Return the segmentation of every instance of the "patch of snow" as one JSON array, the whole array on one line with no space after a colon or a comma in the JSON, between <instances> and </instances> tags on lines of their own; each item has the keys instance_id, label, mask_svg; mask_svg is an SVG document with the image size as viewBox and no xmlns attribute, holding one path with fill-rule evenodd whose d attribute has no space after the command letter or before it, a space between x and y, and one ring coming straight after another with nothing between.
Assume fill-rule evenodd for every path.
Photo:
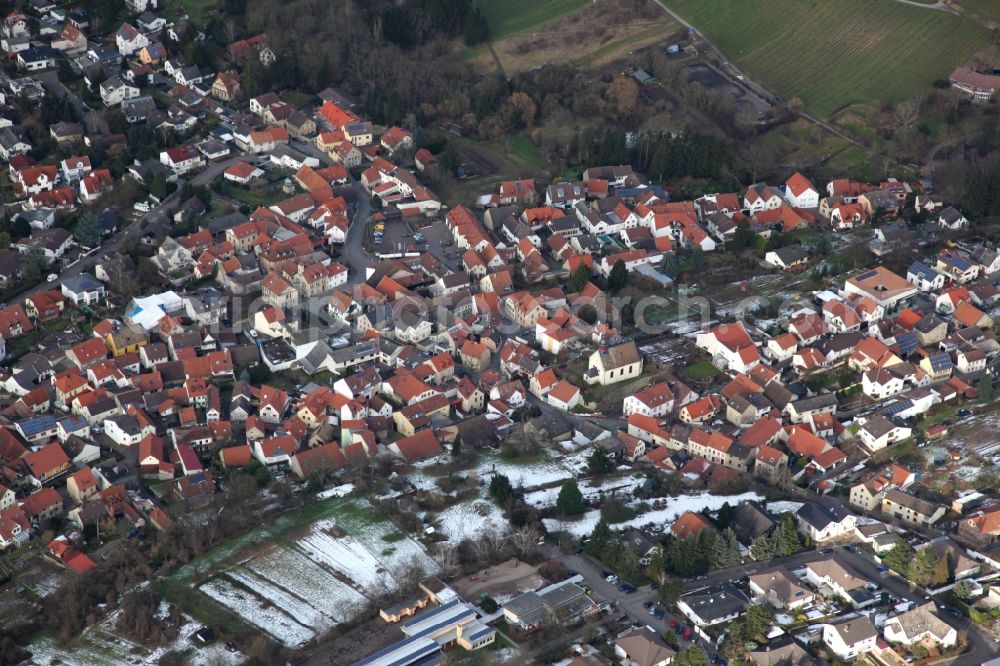
<instances>
[{"instance_id":1,"label":"patch of snow","mask_svg":"<svg viewBox=\"0 0 1000 666\"><path fill-rule=\"evenodd\" d=\"M456 544L464 539L475 539L487 533L503 533L507 528L507 522L501 509L494 502L483 500L476 500L472 502L464 502L448 508L438 514L436 519L441 523L441 528L448 536L448 542Z\"/></svg>"},{"instance_id":2,"label":"patch of snow","mask_svg":"<svg viewBox=\"0 0 1000 666\"><path fill-rule=\"evenodd\" d=\"M249 570L271 581L276 585L305 600L319 612L338 621L345 621L351 618L365 606L367 600L362 594L346 583L339 580L326 570L316 565L302 554L294 550L281 548L263 557L254 559L244 565Z\"/></svg>"},{"instance_id":3,"label":"patch of snow","mask_svg":"<svg viewBox=\"0 0 1000 666\"><path fill-rule=\"evenodd\" d=\"M699 512L703 510L716 511L728 502L732 507L746 500L759 500L760 496L752 492L747 492L739 495L721 496L702 493L666 498L667 507L649 511L624 522L611 525L612 529L623 530L629 527L640 528L648 524L665 527L686 511ZM590 535L600 519L600 509L595 509L585 513L580 519L574 521L554 519L542 519L547 532L566 531L578 537Z\"/></svg>"},{"instance_id":4,"label":"patch of snow","mask_svg":"<svg viewBox=\"0 0 1000 666\"><path fill-rule=\"evenodd\" d=\"M314 632L296 621L280 608L270 605L259 596L247 590L240 589L224 578L216 577L198 587L200 591L233 611L246 621L261 629L283 644L289 647L300 647L315 636Z\"/></svg>"},{"instance_id":5,"label":"patch of snow","mask_svg":"<svg viewBox=\"0 0 1000 666\"><path fill-rule=\"evenodd\" d=\"M784 500L768 502L765 506L766 510L772 514L789 513L795 514L803 505L805 503Z\"/></svg>"}]
</instances>

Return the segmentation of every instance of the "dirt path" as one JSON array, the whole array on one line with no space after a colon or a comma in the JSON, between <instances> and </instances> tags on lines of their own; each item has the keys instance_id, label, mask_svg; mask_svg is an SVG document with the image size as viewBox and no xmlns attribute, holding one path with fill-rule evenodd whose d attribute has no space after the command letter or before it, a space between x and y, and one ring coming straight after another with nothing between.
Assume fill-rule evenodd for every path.
<instances>
[{"instance_id":1,"label":"dirt path","mask_svg":"<svg viewBox=\"0 0 1000 666\"><path fill-rule=\"evenodd\" d=\"M488 568L476 575L477 581L471 581L467 578L460 582L456 582L455 586L465 599L477 599L481 592L537 574L537 567L529 565L522 561L511 559L493 567Z\"/></svg>"},{"instance_id":2,"label":"dirt path","mask_svg":"<svg viewBox=\"0 0 1000 666\"><path fill-rule=\"evenodd\" d=\"M941 0L939 0L934 4L929 4L917 1L918 0L895 0L896 2L924 9L939 11L958 16L960 14Z\"/></svg>"}]
</instances>

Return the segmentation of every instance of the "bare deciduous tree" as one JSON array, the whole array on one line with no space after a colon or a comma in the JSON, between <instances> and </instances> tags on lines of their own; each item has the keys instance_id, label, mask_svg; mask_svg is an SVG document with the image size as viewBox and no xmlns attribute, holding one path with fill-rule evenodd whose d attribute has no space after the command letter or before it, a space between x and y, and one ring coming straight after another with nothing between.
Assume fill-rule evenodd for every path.
<instances>
[{"instance_id":1,"label":"bare deciduous tree","mask_svg":"<svg viewBox=\"0 0 1000 666\"><path fill-rule=\"evenodd\" d=\"M534 527L528 526L524 526L516 530L510 532L509 537L510 542L518 554L523 557L529 553L536 545L539 538L539 533Z\"/></svg>"},{"instance_id":2,"label":"bare deciduous tree","mask_svg":"<svg viewBox=\"0 0 1000 666\"><path fill-rule=\"evenodd\" d=\"M904 140L907 138L920 117L921 103L919 99L910 99L901 103L896 107L893 118L893 122L896 129Z\"/></svg>"}]
</instances>

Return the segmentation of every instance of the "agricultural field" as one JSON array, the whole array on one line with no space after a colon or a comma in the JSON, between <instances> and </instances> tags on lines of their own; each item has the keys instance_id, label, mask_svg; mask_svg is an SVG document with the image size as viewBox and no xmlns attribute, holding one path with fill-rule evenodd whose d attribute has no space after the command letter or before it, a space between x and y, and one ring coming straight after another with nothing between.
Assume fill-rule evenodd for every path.
<instances>
[{"instance_id":1,"label":"agricultural field","mask_svg":"<svg viewBox=\"0 0 1000 666\"><path fill-rule=\"evenodd\" d=\"M959 0L958 3L964 12L976 15L982 19L994 21L1000 23L1000 4L993 0Z\"/></svg>"},{"instance_id":2,"label":"agricultural field","mask_svg":"<svg viewBox=\"0 0 1000 666\"><path fill-rule=\"evenodd\" d=\"M599 66L620 58L624 54L665 40L680 29L680 25L651 0L640 0L627 7L625 3L610 3L578 2L574 0L550 0L529 4L516 0L510 3L484 2L479 6L486 12L492 28L492 49L480 48L471 59L485 70L499 65L508 76L542 65L570 61L581 66ZM525 5L520 11L513 11L511 5Z\"/></svg>"},{"instance_id":3,"label":"agricultural field","mask_svg":"<svg viewBox=\"0 0 1000 666\"><path fill-rule=\"evenodd\" d=\"M886 99L899 102L918 89L927 89L932 81L945 78L955 66L965 62L988 40L988 30L971 19L885 0L841 0L833 4L806 0L749 0L737 3L720 0L667 0L668 6L701 31L755 80L788 99L799 97L810 112L824 119L848 104Z\"/></svg>"},{"instance_id":4,"label":"agricultural field","mask_svg":"<svg viewBox=\"0 0 1000 666\"><path fill-rule=\"evenodd\" d=\"M172 576L168 588L183 585L200 593L195 596L200 604L218 605L247 624L266 633L277 642L289 647L300 647L340 623L352 618L377 597L398 588L414 568L419 568L424 576L435 573L439 568L422 545L374 514L366 501L348 499L322 501L323 509L313 522L302 525L291 519L281 530L263 530L262 538L248 537L190 564Z\"/></svg>"}]
</instances>

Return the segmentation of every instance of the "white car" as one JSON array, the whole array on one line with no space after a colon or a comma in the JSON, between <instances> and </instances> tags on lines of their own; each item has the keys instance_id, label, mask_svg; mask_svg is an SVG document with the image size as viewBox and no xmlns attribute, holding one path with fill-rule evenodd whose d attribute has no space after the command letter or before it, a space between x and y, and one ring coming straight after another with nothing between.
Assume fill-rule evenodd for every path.
<instances>
[{"instance_id":1,"label":"white car","mask_svg":"<svg viewBox=\"0 0 1000 666\"><path fill-rule=\"evenodd\" d=\"M248 331L248 335L252 338L257 338L259 334L258 333L255 329L251 329Z\"/></svg>"},{"instance_id":2,"label":"white car","mask_svg":"<svg viewBox=\"0 0 1000 666\"><path fill-rule=\"evenodd\" d=\"M47 277L47 282L51 283L57 281L59 276L58 275L53 273L54 274L49 274Z\"/></svg>"},{"instance_id":3,"label":"white car","mask_svg":"<svg viewBox=\"0 0 1000 666\"><path fill-rule=\"evenodd\" d=\"M134 209L141 212L150 212L150 206L148 202L143 201L139 201L133 205Z\"/></svg>"}]
</instances>

